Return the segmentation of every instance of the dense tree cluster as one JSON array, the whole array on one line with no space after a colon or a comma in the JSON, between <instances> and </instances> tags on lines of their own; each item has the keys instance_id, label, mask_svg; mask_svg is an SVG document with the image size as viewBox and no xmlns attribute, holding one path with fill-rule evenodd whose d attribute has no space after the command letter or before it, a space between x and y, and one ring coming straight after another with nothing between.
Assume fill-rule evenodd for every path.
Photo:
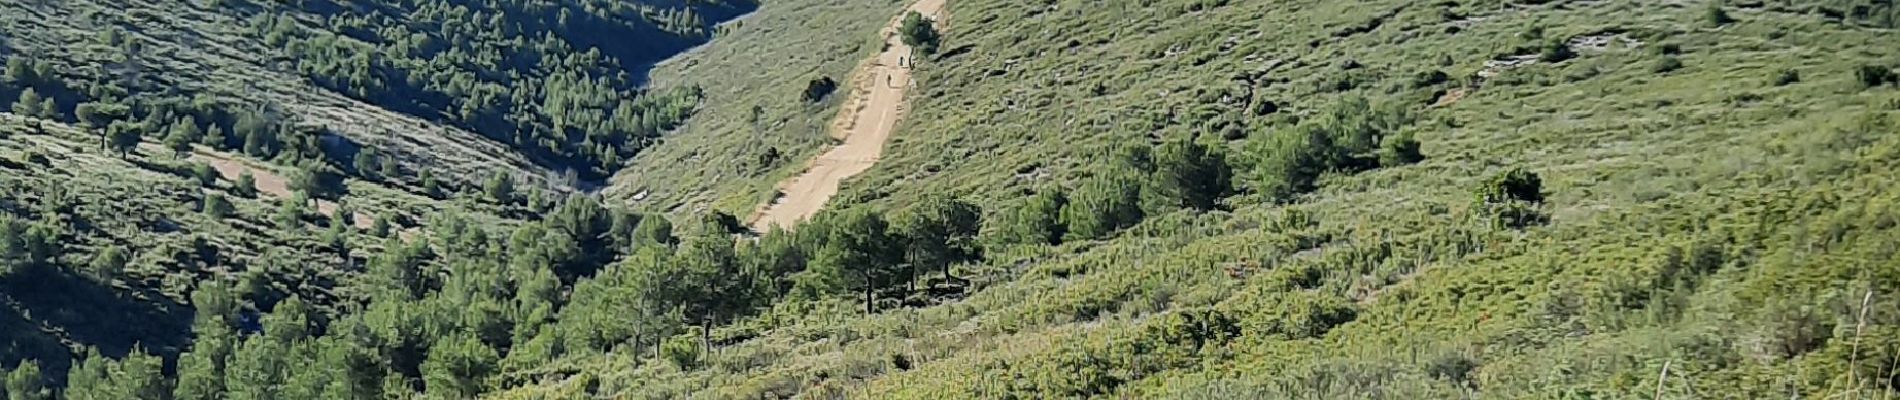
<instances>
[{"instance_id":1,"label":"dense tree cluster","mask_svg":"<svg viewBox=\"0 0 1900 400\"><path fill-rule=\"evenodd\" d=\"M57 391L40 389L59 379L40 376L31 360L14 369L16 392L61 393L66 398L245 399L296 398L374 398L420 394L435 398L468 398L495 388L500 375L530 369L567 354L633 350L641 354L656 352L687 368L696 364L714 328L754 314L784 300L812 302L834 298L859 300L870 313L924 293L915 284L933 274L950 286L953 266L981 258L975 243L982 210L964 201L942 196L895 212L892 220L863 207L827 213L795 232L778 230L754 237L728 215L699 216L677 230L667 218L605 208L596 197L575 195L548 207L536 220L499 232L461 213L436 216L427 235L407 240L391 237L368 247L372 255L338 290L356 295L318 299L269 287L247 274L234 279L210 277L197 282L188 299L195 310L189 348L175 354L135 347L120 357L93 350L78 355ZM90 278L108 282L121 275L135 255L117 245L97 251L87 260L55 261L62 246L44 228L0 214L0 258L9 269L80 263ZM295 199L281 203L294 212L280 229L342 241L346 234L302 231L305 203ZM230 214L223 197L206 197L205 213ZM333 231L349 225L340 210L329 224ZM176 373L165 373L163 359L176 357Z\"/></svg>"},{"instance_id":2,"label":"dense tree cluster","mask_svg":"<svg viewBox=\"0 0 1900 400\"><path fill-rule=\"evenodd\" d=\"M511 145L555 167L572 169L583 177L598 178L616 171L618 164L685 119L697 105L701 94L696 87L652 92L641 91L637 66L655 61L706 39L712 22L754 7L750 2L696 2L684 4L593 0L576 2L517 0L481 2L376 0L354 7L333 7L310 3L282 4L252 13L248 22L258 40L282 51L297 72L324 87L409 114L441 119Z\"/></svg>"}]
</instances>

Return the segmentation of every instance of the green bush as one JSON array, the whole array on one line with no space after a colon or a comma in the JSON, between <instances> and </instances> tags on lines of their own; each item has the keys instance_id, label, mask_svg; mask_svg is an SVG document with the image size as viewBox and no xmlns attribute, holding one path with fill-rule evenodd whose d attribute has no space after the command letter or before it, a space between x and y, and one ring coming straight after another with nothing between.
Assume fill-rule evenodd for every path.
<instances>
[{"instance_id":1,"label":"green bush","mask_svg":"<svg viewBox=\"0 0 1900 400\"><path fill-rule=\"evenodd\" d=\"M1871 88L1887 84L1896 82L1896 76L1890 67L1875 65L1859 65L1855 71L1858 80L1863 88Z\"/></svg>"},{"instance_id":2,"label":"green bush","mask_svg":"<svg viewBox=\"0 0 1900 400\"><path fill-rule=\"evenodd\" d=\"M1576 55L1567 43L1560 41L1554 41L1545 45L1539 55L1539 60L1543 62L1553 63L1565 61L1574 58Z\"/></svg>"},{"instance_id":3,"label":"green bush","mask_svg":"<svg viewBox=\"0 0 1900 400\"><path fill-rule=\"evenodd\" d=\"M1509 201L1519 201L1531 203L1541 203L1544 197L1541 178L1536 174L1522 168L1515 168L1493 176L1485 181L1476 192L1477 198L1481 203L1501 203Z\"/></svg>"},{"instance_id":4,"label":"green bush","mask_svg":"<svg viewBox=\"0 0 1900 400\"><path fill-rule=\"evenodd\" d=\"M1683 63L1676 56L1662 56L1652 66L1651 71L1660 74L1664 74L1678 70L1683 67Z\"/></svg>"},{"instance_id":5,"label":"green bush","mask_svg":"<svg viewBox=\"0 0 1900 400\"><path fill-rule=\"evenodd\" d=\"M661 358L668 361L678 368L685 370L697 368L703 352L698 339L699 335L690 333L688 334L676 335L666 340L660 347Z\"/></svg>"},{"instance_id":6,"label":"green bush","mask_svg":"<svg viewBox=\"0 0 1900 400\"><path fill-rule=\"evenodd\" d=\"M1185 207L1200 210L1212 210L1219 200L1231 191L1231 171L1223 153L1188 139L1175 139L1162 144L1154 153L1154 170L1150 175L1150 183L1144 195L1153 198L1161 204L1148 207L1150 212L1158 213L1170 209Z\"/></svg>"},{"instance_id":7,"label":"green bush","mask_svg":"<svg viewBox=\"0 0 1900 400\"><path fill-rule=\"evenodd\" d=\"M1736 21L1725 11L1721 1L1712 1L1709 5L1704 14L1706 22L1713 26L1717 27L1729 24Z\"/></svg>"},{"instance_id":8,"label":"green bush","mask_svg":"<svg viewBox=\"0 0 1900 400\"><path fill-rule=\"evenodd\" d=\"M226 218L235 213L234 207L223 195L216 193L212 193L206 195L202 203L201 210L207 215L219 219Z\"/></svg>"},{"instance_id":9,"label":"green bush","mask_svg":"<svg viewBox=\"0 0 1900 400\"><path fill-rule=\"evenodd\" d=\"M1799 72L1791 68L1780 70L1773 81L1773 86L1784 86L1800 82L1801 78Z\"/></svg>"},{"instance_id":10,"label":"green bush","mask_svg":"<svg viewBox=\"0 0 1900 400\"><path fill-rule=\"evenodd\" d=\"M1062 221L1067 230L1062 240L1070 241L1106 238L1116 231L1138 223L1144 215L1140 205L1140 183L1131 172L1112 171L1105 175L1091 178L1075 189L1074 194L1061 211Z\"/></svg>"},{"instance_id":11,"label":"green bush","mask_svg":"<svg viewBox=\"0 0 1900 400\"><path fill-rule=\"evenodd\" d=\"M935 54L941 38L932 21L916 11L907 13L900 28L901 40L906 44L916 49L922 54Z\"/></svg>"},{"instance_id":12,"label":"green bush","mask_svg":"<svg viewBox=\"0 0 1900 400\"><path fill-rule=\"evenodd\" d=\"M1043 191L1026 199L1020 206L1005 212L998 218L990 220L995 227L991 229L994 241L1000 244L1016 245L1029 244L1057 244L1066 235L1067 230L1063 223L1061 213L1068 203L1068 198L1062 191L1053 189Z\"/></svg>"},{"instance_id":13,"label":"green bush","mask_svg":"<svg viewBox=\"0 0 1900 400\"><path fill-rule=\"evenodd\" d=\"M1384 167L1392 167L1411 164L1423 161L1425 157L1421 152L1421 144L1409 132L1386 136L1382 141L1379 152L1379 166Z\"/></svg>"}]
</instances>

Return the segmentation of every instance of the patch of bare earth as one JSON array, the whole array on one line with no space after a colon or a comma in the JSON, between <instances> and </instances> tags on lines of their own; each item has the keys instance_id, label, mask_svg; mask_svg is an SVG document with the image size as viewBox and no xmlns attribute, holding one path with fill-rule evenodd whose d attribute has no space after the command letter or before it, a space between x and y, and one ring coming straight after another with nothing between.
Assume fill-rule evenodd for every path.
<instances>
[{"instance_id":1,"label":"patch of bare earth","mask_svg":"<svg viewBox=\"0 0 1900 400\"><path fill-rule=\"evenodd\" d=\"M255 182L254 186L258 193L278 199L287 199L293 197L286 178L272 170L222 153L207 151L199 149L191 156L196 160L208 163L225 179L234 182L246 173L250 174ZM359 229L371 229L374 224L374 214L361 210L355 210L352 214L352 224ZM338 208L338 204L329 200L317 199L316 211L322 215L333 215Z\"/></svg>"}]
</instances>

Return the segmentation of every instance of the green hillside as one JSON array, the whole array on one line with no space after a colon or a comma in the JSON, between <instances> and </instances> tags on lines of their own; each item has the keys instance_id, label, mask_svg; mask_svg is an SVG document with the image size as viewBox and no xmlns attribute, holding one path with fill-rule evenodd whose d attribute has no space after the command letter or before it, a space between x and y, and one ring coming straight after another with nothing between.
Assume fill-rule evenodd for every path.
<instances>
[{"instance_id":1,"label":"green hillside","mask_svg":"<svg viewBox=\"0 0 1900 400\"><path fill-rule=\"evenodd\" d=\"M954 0L943 52L917 69L923 89L881 164L845 187L850 207L897 211L944 193L973 200L985 207L986 259L957 267L980 290L960 301L849 318L785 304L728 331L734 341L686 368L624 355L578 365L630 397L802 395L880 398L1033 398L1087 396L1274 398L1304 393L1335 397L1653 397L1663 364L1673 369L1661 392L1670 397L1877 396L1895 386L1892 243L1893 85L1870 77L1893 67L1889 7L1855 2L1682 3L1622 2L1268 2L1032 3ZM1232 166L1233 193L1206 211L1147 205L1185 166L1151 166L1181 140L1202 144ZM1541 181L1540 202L1473 200L1492 178L1526 170ZM692 182L666 190L710 190L717 207L742 213L771 187ZM1127 228L1074 235L1076 221ZM741 174L722 163L663 167ZM1285 154L1300 141L1324 154ZM1056 246L1013 244L1052 236Z\"/></svg>"},{"instance_id":2,"label":"green hillside","mask_svg":"<svg viewBox=\"0 0 1900 400\"><path fill-rule=\"evenodd\" d=\"M1900 53L1899 8L1885 0L1048 1L950 0L945 18L907 23L905 42L936 50L908 65L916 80L883 157L795 230L749 231L742 220L825 148L850 87L908 3L883 0L765 1L741 21L715 26L756 6L729 2L481 1L128 2L0 0L7 112L0 117L0 386L10 399L1157 398L1889 398L1900 388ZM706 45L647 69L646 65L710 38Z\"/></svg>"}]
</instances>

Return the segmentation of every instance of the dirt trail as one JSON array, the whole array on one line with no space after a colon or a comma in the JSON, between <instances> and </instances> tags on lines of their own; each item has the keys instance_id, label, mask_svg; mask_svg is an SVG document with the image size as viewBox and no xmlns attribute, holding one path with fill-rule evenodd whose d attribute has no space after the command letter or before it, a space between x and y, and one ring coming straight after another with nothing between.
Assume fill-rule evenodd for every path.
<instances>
[{"instance_id":1,"label":"dirt trail","mask_svg":"<svg viewBox=\"0 0 1900 400\"><path fill-rule=\"evenodd\" d=\"M764 231L775 225L788 228L818 212L829 199L836 195L843 180L868 170L880 159L886 143L905 110L903 103L906 91L914 85L907 65L912 49L903 43L897 32L904 16L910 11L916 11L934 20L941 21L946 0L920 0L894 18L881 33L887 43L885 50L860 68L852 80L852 90L831 129L833 137L843 138L843 143L826 151L811 161L804 172L778 184L780 196L754 213L749 222L755 230ZM937 28L944 29L940 21Z\"/></svg>"}]
</instances>

